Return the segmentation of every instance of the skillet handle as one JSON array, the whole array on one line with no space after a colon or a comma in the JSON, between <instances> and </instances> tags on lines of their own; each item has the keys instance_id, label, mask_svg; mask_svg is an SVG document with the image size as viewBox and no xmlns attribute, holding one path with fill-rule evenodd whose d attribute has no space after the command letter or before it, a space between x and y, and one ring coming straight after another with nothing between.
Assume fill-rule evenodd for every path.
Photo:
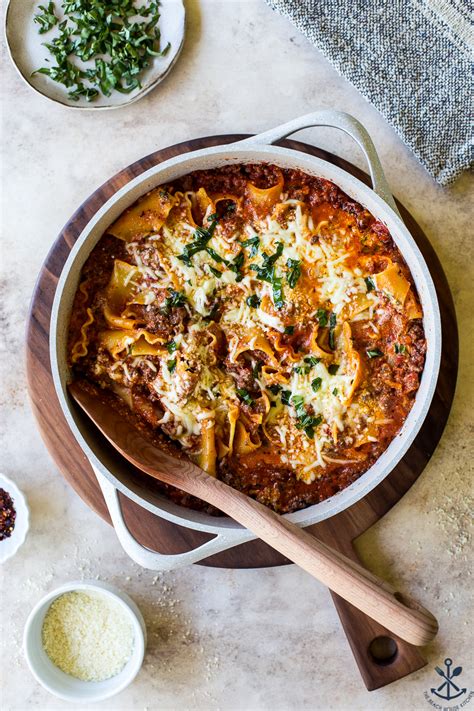
<instances>
[{"instance_id":1,"label":"skillet handle","mask_svg":"<svg viewBox=\"0 0 474 711\"><path fill-rule=\"evenodd\" d=\"M178 554L163 554L149 549L142 545L134 538L125 522L118 492L114 485L93 465L92 466L101 489L117 536L122 547L132 560L142 567L150 570L163 571L169 571L198 562L208 557L252 539L254 535L245 530L235 531L217 535L212 539L195 549Z\"/></svg>"},{"instance_id":2,"label":"skillet handle","mask_svg":"<svg viewBox=\"0 0 474 711\"><path fill-rule=\"evenodd\" d=\"M362 150L369 166L370 174L374 192L386 202L399 218L400 215L384 174L381 163L372 140L366 129L356 118L345 112L333 110L319 110L295 119L262 133L239 142L239 146L247 145L252 146L269 145L294 133L305 128L321 126L338 128L352 137Z\"/></svg>"}]
</instances>

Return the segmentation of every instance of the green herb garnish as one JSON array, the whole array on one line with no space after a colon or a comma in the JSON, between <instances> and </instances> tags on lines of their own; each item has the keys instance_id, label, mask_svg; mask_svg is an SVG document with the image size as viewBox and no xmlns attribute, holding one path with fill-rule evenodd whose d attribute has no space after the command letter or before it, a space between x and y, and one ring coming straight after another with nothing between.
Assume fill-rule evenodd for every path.
<instances>
[{"instance_id":1,"label":"green herb garnish","mask_svg":"<svg viewBox=\"0 0 474 711\"><path fill-rule=\"evenodd\" d=\"M258 378L261 372L262 366L263 365L262 362L258 361L257 361L253 367L252 370L253 377L256 379Z\"/></svg>"},{"instance_id":2,"label":"green herb garnish","mask_svg":"<svg viewBox=\"0 0 474 711\"><path fill-rule=\"evenodd\" d=\"M221 263L226 263L226 260L217 253L214 249L210 247L206 247L207 252L216 262Z\"/></svg>"},{"instance_id":3,"label":"green herb garnish","mask_svg":"<svg viewBox=\"0 0 474 711\"><path fill-rule=\"evenodd\" d=\"M170 354L171 354L176 351L178 346L174 340L172 340L166 344L166 348Z\"/></svg>"},{"instance_id":4,"label":"green herb garnish","mask_svg":"<svg viewBox=\"0 0 474 711\"><path fill-rule=\"evenodd\" d=\"M167 367L170 373L173 373L176 367L176 357L175 359L169 360L167 362Z\"/></svg>"},{"instance_id":5,"label":"green herb garnish","mask_svg":"<svg viewBox=\"0 0 474 711\"><path fill-rule=\"evenodd\" d=\"M308 437L311 439L314 437L314 427L318 426L322 421L322 415L314 416L307 413L304 403L304 400L302 396L293 396L291 399L291 404L293 404L295 408L298 421L296 425L297 429L303 429Z\"/></svg>"},{"instance_id":6,"label":"green herb garnish","mask_svg":"<svg viewBox=\"0 0 474 711\"><path fill-rule=\"evenodd\" d=\"M192 266L192 262L191 260L194 255L204 250L209 251L207 247L208 242L211 240L218 222L218 214L212 214L207 218L210 223L209 227L198 227L193 234L193 241L185 246L182 254L178 256L178 259L184 262L188 266ZM215 255L219 256L213 249L212 251ZM225 261L223 259L219 257L219 261Z\"/></svg>"},{"instance_id":7,"label":"green herb garnish","mask_svg":"<svg viewBox=\"0 0 474 711\"><path fill-rule=\"evenodd\" d=\"M256 235L252 237L242 242L241 241L242 246L247 247L251 247L251 249L249 255L250 257L254 257L257 253L259 248L260 242L260 236Z\"/></svg>"},{"instance_id":8,"label":"green herb garnish","mask_svg":"<svg viewBox=\"0 0 474 711\"><path fill-rule=\"evenodd\" d=\"M395 349L395 353L400 354L405 354L407 350L406 346L402 344L395 343L394 348Z\"/></svg>"},{"instance_id":9,"label":"green herb garnish","mask_svg":"<svg viewBox=\"0 0 474 711\"><path fill-rule=\"evenodd\" d=\"M282 390L281 393L281 398L282 404L289 405L291 396L291 391L287 390Z\"/></svg>"},{"instance_id":10,"label":"green herb garnish","mask_svg":"<svg viewBox=\"0 0 474 711\"><path fill-rule=\"evenodd\" d=\"M250 269L256 272L259 279L267 282L272 283L275 275L274 272L274 265L281 255L284 247L283 243L279 242L275 253L271 256L265 253L262 253L263 261L262 265L251 264Z\"/></svg>"},{"instance_id":11,"label":"green herb garnish","mask_svg":"<svg viewBox=\"0 0 474 711\"><path fill-rule=\"evenodd\" d=\"M295 407L297 411L302 408L304 404L304 400L303 396L299 395L296 395L291 398L291 402Z\"/></svg>"},{"instance_id":12,"label":"green herb garnish","mask_svg":"<svg viewBox=\"0 0 474 711\"><path fill-rule=\"evenodd\" d=\"M328 314L327 310L323 309L318 309L316 315L319 324L321 328L326 327L328 322Z\"/></svg>"},{"instance_id":13,"label":"green herb garnish","mask_svg":"<svg viewBox=\"0 0 474 711\"><path fill-rule=\"evenodd\" d=\"M366 355L367 353L368 358L372 359L373 358L382 357L383 355L383 353L378 349L369 349L371 350L366 350Z\"/></svg>"},{"instance_id":14,"label":"green herb garnish","mask_svg":"<svg viewBox=\"0 0 474 711\"><path fill-rule=\"evenodd\" d=\"M364 280L367 288L367 292L370 292L376 289L375 284L372 277L365 277Z\"/></svg>"},{"instance_id":15,"label":"green herb garnish","mask_svg":"<svg viewBox=\"0 0 474 711\"><path fill-rule=\"evenodd\" d=\"M60 23L54 12L54 3L39 6L41 13L35 15L34 20L39 26L39 33L43 34L57 25L60 33L45 45L56 62L56 66L42 67L38 71L70 89L69 98L76 101L82 96L91 101L101 93L107 97L115 90L125 94L141 87L140 78L144 70L150 66L151 58L163 56L169 49L169 43L164 49L160 50L159 2L153 0L140 7L135 5L135 0L63 0L61 6L66 18ZM82 63L91 61L93 65L88 67ZM76 58L82 62L76 64Z\"/></svg>"},{"instance_id":16,"label":"green herb garnish","mask_svg":"<svg viewBox=\"0 0 474 711\"><path fill-rule=\"evenodd\" d=\"M295 327L291 325L289 326L285 326L284 330L284 334L287 335L292 335L294 332Z\"/></svg>"},{"instance_id":17,"label":"green herb garnish","mask_svg":"<svg viewBox=\"0 0 474 711\"><path fill-rule=\"evenodd\" d=\"M283 280L275 275L275 263L281 255L284 248L283 243L279 242L275 253L271 256L265 253L262 254L263 260L263 265L250 264L250 269L256 272L258 278L272 284L273 292L273 301L276 308L281 309L284 304L282 281Z\"/></svg>"},{"instance_id":18,"label":"green herb garnish","mask_svg":"<svg viewBox=\"0 0 474 711\"><path fill-rule=\"evenodd\" d=\"M243 388L237 388L236 391L238 395L244 403L250 406L254 403L253 399L247 390Z\"/></svg>"},{"instance_id":19,"label":"green herb garnish","mask_svg":"<svg viewBox=\"0 0 474 711\"><path fill-rule=\"evenodd\" d=\"M289 285L291 289L295 288L297 282L301 275L301 264L300 260L288 259L286 265L289 270L287 280Z\"/></svg>"},{"instance_id":20,"label":"green herb garnish","mask_svg":"<svg viewBox=\"0 0 474 711\"><path fill-rule=\"evenodd\" d=\"M306 365L295 366L293 369L295 373L302 374L308 374L313 367L319 363L321 359L313 356L308 356L303 359L305 364Z\"/></svg>"},{"instance_id":21,"label":"green herb garnish","mask_svg":"<svg viewBox=\"0 0 474 711\"><path fill-rule=\"evenodd\" d=\"M311 382L311 386L314 392L317 392L321 387L322 383L322 379L321 377L317 377Z\"/></svg>"},{"instance_id":22,"label":"green herb garnish","mask_svg":"<svg viewBox=\"0 0 474 711\"><path fill-rule=\"evenodd\" d=\"M330 364L328 368L328 371L330 375L334 375L338 372L339 366L339 364L338 364L332 363L334 364Z\"/></svg>"},{"instance_id":23,"label":"green herb garnish","mask_svg":"<svg viewBox=\"0 0 474 711\"><path fill-rule=\"evenodd\" d=\"M279 311L284 305L284 299L283 294L282 279L274 276L272 281L273 295L273 301L275 306Z\"/></svg>"},{"instance_id":24,"label":"green herb garnish","mask_svg":"<svg viewBox=\"0 0 474 711\"><path fill-rule=\"evenodd\" d=\"M42 12L34 16L34 22L39 25L39 34L44 34L57 24L59 21L54 12L55 7L53 2L49 2L47 6L41 4L38 9L42 11Z\"/></svg>"},{"instance_id":25,"label":"green herb garnish","mask_svg":"<svg viewBox=\"0 0 474 711\"><path fill-rule=\"evenodd\" d=\"M338 389L336 388L334 388L332 392L333 395L336 396L337 396L338 392Z\"/></svg>"},{"instance_id":26,"label":"green herb garnish","mask_svg":"<svg viewBox=\"0 0 474 711\"><path fill-rule=\"evenodd\" d=\"M256 294L251 294L253 295L249 295L246 299L246 303L249 307L253 308L257 308L260 306L261 300Z\"/></svg>"},{"instance_id":27,"label":"green herb garnish","mask_svg":"<svg viewBox=\"0 0 474 711\"><path fill-rule=\"evenodd\" d=\"M169 296L165 300L163 309L162 309L165 314L169 314L171 308L175 307L179 307L183 306L186 302L186 296L182 292L176 291L172 289L168 289Z\"/></svg>"},{"instance_id":28,"label":"green herb garnish","mask_svg":"<svg viewBox=\"0 0 474 711\"><path fill-rule=\"evenodd\" d=\"M208 267L212 274L217 278L221 278L222 276L222 272L219 270L210 265L208 265Z\"/></svg>"},{"instance_id":29,"label":"green herb garnish","mask_svg":"<svg viewBox=\"0 0 474 711\"><path fill-rule=\"evenodd\" d=\"M242 281L243 277L241 271L244 261L244 253L242 250L234 259L232 262L227 262L227 266L228 266L230 270L236 273L236 282Z\"/></svg>"}]
</instances>

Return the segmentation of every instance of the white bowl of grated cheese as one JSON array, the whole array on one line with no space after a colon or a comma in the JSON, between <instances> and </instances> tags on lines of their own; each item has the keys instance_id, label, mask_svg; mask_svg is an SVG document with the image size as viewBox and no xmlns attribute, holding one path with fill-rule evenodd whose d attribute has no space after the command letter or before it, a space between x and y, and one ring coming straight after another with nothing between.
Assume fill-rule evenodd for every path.
<instances>
[{"instance_id":1,"label":"white bowl of grated cheese","mask_svg":"<svg viewBox=\"0 0 474 711\"><path fill-rule=\"evenodd\" d=\"M143 661L146 643L146 630L144 621L139 609L128 595L103 582L70 582L56 589L41 599L29 615L24 632L24 650L27 662L36 680L52 694L67 701L90 703L106 699L123 691L133 680L140 670Z\"/></svg>"}]
</instances>

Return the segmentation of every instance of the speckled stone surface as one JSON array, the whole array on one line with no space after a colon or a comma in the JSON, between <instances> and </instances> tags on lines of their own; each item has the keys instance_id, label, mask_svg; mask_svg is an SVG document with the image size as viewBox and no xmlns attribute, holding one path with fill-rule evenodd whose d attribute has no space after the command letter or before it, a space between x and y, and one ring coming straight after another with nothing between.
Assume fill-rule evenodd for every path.
<instances>
[{"instance_id":1,"label":"speckled stone surface","mask_svg":"<svg viewBox=\"0 0 474 711\"><path fill-rule=\"evenodd\" d=\"M2 76L3 188L2 192L0 376L2 470L25 491L31 510L31 533L19 553L1 568L2 652L0 671L3 711L73 709L44 691L29 673L20 648L24 622L33 605L46 592L72 579L101 578L127 590L142 608L149 630L149 646L144 666L134 684L121 695L96 707L116 711L167 709L296 711L302 709L372 710L386 711L430 708L423 693L441 682L433 669L448 656L465 669L457 681L470 690L474 684L474 665L469 625L470 603L469 524L471 504L473 367L472 288L473 281L472 193L467 175L449 190L437 187L381 117L294 29L259 0L188 0L188 39L176 69L153 94L127 109L97 114L64 110L36 95L19 79L4 53ZM113 530L93 514L65 483L44 448L28 405L21 352L29 298L39 269L54 238L76 207L103 181L124 166L159 147L205 134L259 131L319 107L343 108L362 120L372 134L394 193L406 204L431 239L443 263L454 294L461 334L461 358L458 391L443 439L424 474L396 508L359 541L364 561L377 573L419 599L439 617L440 634L426 650L429 663L425 669L386 688L370 693L365 690L326 590L294 566L262 571L231 571L194 567L158 576L135 566L120 549ZM349 141L332 131L317 129L299 135L362 165L362 157Z\"/></svg>"}]
</instances>

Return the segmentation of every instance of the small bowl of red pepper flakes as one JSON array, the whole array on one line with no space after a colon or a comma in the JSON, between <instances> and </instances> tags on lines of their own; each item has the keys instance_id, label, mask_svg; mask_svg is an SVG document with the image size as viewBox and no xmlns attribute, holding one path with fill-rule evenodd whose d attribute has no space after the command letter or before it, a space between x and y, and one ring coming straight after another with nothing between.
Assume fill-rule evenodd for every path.
<instances>
[{"instance_id":1,"label":"small bowl of red pepper flakes","mask_svg":"<svg viewBox=\"0 0 474 711\"><path fill-rule=\"evenodd\" d=\"M0 474L0 563L4 562L15 554L26 538L29 526L29 510L24 496L15 483L10 479L2 474Z\"/></svg>"}]
</instances>

